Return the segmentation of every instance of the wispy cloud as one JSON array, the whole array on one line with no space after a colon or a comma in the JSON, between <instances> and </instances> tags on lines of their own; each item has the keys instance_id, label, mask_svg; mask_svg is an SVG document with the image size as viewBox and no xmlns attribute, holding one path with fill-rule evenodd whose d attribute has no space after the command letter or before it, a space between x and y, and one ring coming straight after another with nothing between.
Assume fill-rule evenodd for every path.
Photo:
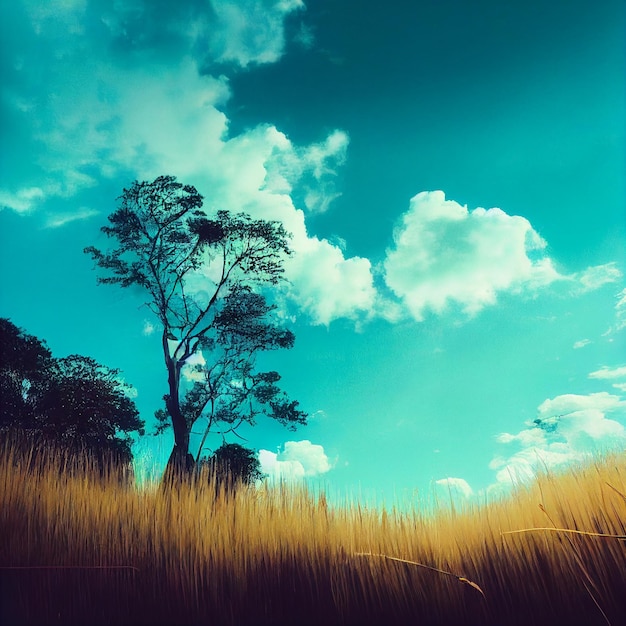
<instances>
[{"instance_id":1,"label":"wispy cloud","mask_svg":"<svg viewBox=\"0 0 626 626\"><path fill-rule=\"evenodd\" d=\"M72 222L84 220L99 214L98 210L87 208L83 208L73 213L58 214L49 216L46 222L46 228L58 228Z\"/></svg>"},{"instance_id":2,"label":"wispy cloud","mask_svg":"<svg viewBox=\"0 0 626 626\"><path fill-rule=\"evenodd\" d=\"M595 379L611 381L612 387L622 392L626 392L626 366L616 367L612 368L605 366L589 374L589 379Z\"/></svg>"},{"instance_id":3,"label":"wispy cloud","mask_svg":"<svg viewBox=\"0 0 626 626\"><path fill-rule=\"evenodd\" d=\"M212 58L219 62L235 62L244 68L251 63L272 63L278 60L282 55L285 44L283 22L288 13L305 8L302 0L283 0L269 3L262 0L213 0L211 4L216 18L215 24L207 20L205 27Z\"/></svg>"},{"instance_id":4,"label":"wispy cloud","mask_svg":"<svg viewBox=\"0 0 626 626\"><path fill-rule=\"evenodd\" d=\"M595 290L607 284L614 283L620 280L623 275L616 262L612 262L601 265L589 267L579 274L572 276L576 281L580 283L583 291L590 291Z\"/></svg>"},{"instance_id":5,"label":"wispy cloud","mask_svg":"<svg viewBox=\"0 0 626 626\"><path fill-rule=\"evenodd\" d=\"M583 339L574 343L573 348L576 349L580 349L592 343L591 340L587 339Z\"/></svg>"},{"instance_id":6,"label":"wispy cloud","mask_svg":"<svg viewBox=\"0 0 626 626\"><path fill-rule=\"evenodd\" d=\"M24 187L16 191L12 191L7 189L0 189L0 208L9 208L14 210L19 213L26 213L38 207L45 198L46 194L42 188L38 187Z\"/></svg>"},{"instance_id":7,"label":"wispy cloud","mask_svg":"<svg viewBox=\"0 0 626 626\"><path fill-rule=\"evenodd\" d=\"M593 379L597 379L610 380L621 378L626 378L626 366L616 367L612 368L607 366L603 366L602 368L593 372L589 373L589 378Z\"/></svg>"},{"instance_id":8,"label":"wispy cloud","mask_svg":"<svg viewBox=\"0 0 626 626\"><path fill-rule=\"evenodd\" d=\"M608 332L617 332L625 328L626 328L626 289L624 289L619 293L617 294L615 308L615 312L616 322L614 326Z\"/></svg>"}]
</instances>

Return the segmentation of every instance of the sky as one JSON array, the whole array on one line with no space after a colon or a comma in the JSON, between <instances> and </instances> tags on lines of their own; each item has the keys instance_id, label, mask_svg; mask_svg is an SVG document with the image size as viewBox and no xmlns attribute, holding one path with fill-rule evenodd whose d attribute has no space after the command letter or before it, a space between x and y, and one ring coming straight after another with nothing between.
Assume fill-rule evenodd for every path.
<instances>
[{"instance_id":1,"label":"sky","mask_svg":"<svg viewBox=\"0 0 626 626\"><path fill-rule=\"evenodd\" d=\"M294 253L284 267L289 283L280 305L297 342L292 350L267 354L262 363L280 371L284 388L310 416L308 425L291 432L267 419L241 432L270 478L312 484L338 497L394 505L434 496L468 500L500 495L542 468L559 469L607 450L623 450L626 442L626 238L625 140L626 10L621 0L474 0L176 0L17 0L0 5L1 86L0 113L0 315L47 342L56 357L79 353L121 370L149 431L167 385L158 326L139 292L97 285L93 262L81 251L87 246L107 247L101 230L125 186L167 173L199 189L208 212L225 209L285 223ZM172 437L137 440L135 452L142 473L157 475L171 449ZM221 445L215 434L208 449Z\"/></svg>"}]
</instances>

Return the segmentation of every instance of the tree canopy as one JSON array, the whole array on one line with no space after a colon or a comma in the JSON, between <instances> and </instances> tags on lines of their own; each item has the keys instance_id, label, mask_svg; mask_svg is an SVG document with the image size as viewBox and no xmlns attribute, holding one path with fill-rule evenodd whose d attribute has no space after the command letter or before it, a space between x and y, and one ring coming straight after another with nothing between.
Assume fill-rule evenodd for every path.
<instances>
[{"instance_id":1,"label":"tree canopy","mask_svg":"<svg viewBox=\"0 0 626 626\"><path fill-rule=\"evenodd\" d=\"M209 457L201 460L197 468L198 472L207 469L217 488L223 488L227 490L233 490L239 485L250 485L264 477L260 467L260 463L254 451L237 443L224 443Z\"/></svg>"},{"instance_id":2,"label":"tree canopy","mask_svg":"<svg viewBox=\"0 0 626 626\"><path fill-rule=\"evenodd\" d=\"M127 464L132 460L130 433L144 434L144 424L132 399L129 395L130 386L121 379L119 370L106 367L89 357L73 355L63 358L54 358L44 342L18 328L9 319L0 319L0 432L6 436L19 431L32 440L52 443L71 453L87 453L103 464L105 457Z\"/></svg>"},{"instance_id":3,"label":"tree canopy","mask_svg":"<svg viewBox=\"0 0 626 626\"><path fill-rule=\"evenodd\" d=\"M245 213L233 214L220 210L210 217L202 210L203 198L193 186L180 184L174 176L161 176L151 182L135 182L121 194L117 210L108 217L109 224L101 229L114 244L107 252L90 245L85 251L105 273L98 278L99 283L141 287L147 295L146 304L162 325L161 341L169 391L164 395L165 407L157 412L158 432L172 425L174 433L174 447L167 466L170 471L190 470L200 456L209 432L234 433L243 422L253 423L260 413L291 428L306 422L306 414L277 386L280 376L277 372L256 372L256 358L261 351L293 347L294 334L282 326L275 307L267 302L268 289L277 286L283 279L283 259L290 254L289 235L280 222L253 219ZM201 418L205 420L203 440L194 456L190 449L190 436L193 425Z\"/></svg>"}]
</instances>

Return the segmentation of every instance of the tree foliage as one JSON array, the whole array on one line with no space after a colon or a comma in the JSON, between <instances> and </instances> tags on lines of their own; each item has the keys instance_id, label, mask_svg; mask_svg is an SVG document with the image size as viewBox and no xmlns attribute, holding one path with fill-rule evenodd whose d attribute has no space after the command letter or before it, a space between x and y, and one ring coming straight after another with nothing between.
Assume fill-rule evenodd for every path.
<instances>
[{"instance_id":1,"label":"tree foliage","mask_svg":"<svg viewBox=\"0 0 626 626\"><path fill-rule=\"evenodd\" d=\"M0 318L0 429L5 431L11 428L19 428L32 431L35 427L38 400L45 388L48 378L48 373L53 363L52 354L45 343L34 336L26 333L13 324L9 319Z\"/></svg>"},{"instance_id":2,"label":"tree foliage","mask_svg":"<svg viewBox=\"0 0 626 626\"><path fill-rule=\"evenodd\" d=\"M73 454L88 453L97 461L104 462L105 457L127 464L132 460L130 432L144 433L144 424L129 394L129 386L121 380L119 371L99 364L92 358L76 355L58 359L53 357L45 342L24 332L7 319L0 319L0 430L5 436L19 430L31 440L49 442Z\"/></svg>"},{"instance_id":3,"label":"tree foliage","mask_svg":"<svg viewBox=\"0 0 626 626\"><path fill-rule=\"evenodd\" d=\"M201 460L198 465L197 469L200 474L204 469L208 470L209 475L215 482L217 488L223 488L227 490L233 490L239 485L250 485L264 477L260 467L260 463L254 451L236 443L224 443L210 456Z\"/></svg>"},{"instance_id":4,"label":"tree foliage","mask_svg":"<svg viewBox=\"0 0 626 626\"><path fill-rule=\"evenodd\" d=\"M84 249L104 272L97 282L125 287L136 286L147 292L146 304L162 325L162 346L168 381L168 393L164 395L165 407L157 412L158 432L173 426L175 444L168 465L172 470L190 469L195 461L189 449L191 428L202 417L205 421L202 443L195 457L199 459L209 431L234 432L242 422L254 423L255 417L262 413L290 427L305 423L306 414L276 386L281 377L275 372L255 372L256 358L261 351L292 347L294 335L281 327L273 306L266 301L266 289L278 285L283 278L283 260L290 252L288 234L280 222L252 219L248 214L219 211L211 218L202 210L203 198L193 186L180 184L173 176L160 176L152 182L135 182L120 196L117 210L109 216L109 225L100 229L114 242L112 250L102 251L92 246Z\"/></svg>"}]
</instances>

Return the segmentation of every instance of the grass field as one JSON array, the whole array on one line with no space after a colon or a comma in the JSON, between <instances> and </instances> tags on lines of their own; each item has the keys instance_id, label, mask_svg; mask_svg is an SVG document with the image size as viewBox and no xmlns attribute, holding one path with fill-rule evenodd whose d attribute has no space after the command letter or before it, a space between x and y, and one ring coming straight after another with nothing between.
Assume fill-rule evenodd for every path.
<instances>
[{"instance_id":1,"label":"grass field","mask_svg":"<svg viewBox=\"0 0 626 626\"><path fill-rule=\"evenodd\" d=\"M217 490L207 479L192 487L164 490L126 486L117 481L78 475L60 477L55 460L33 468L27 459L5 448L0 459L0 624L13 624L259 624L294 625L305 624L526 625L626 624L626 457L616 454L559 475L545 474L507 499L460 512L448 507L434 514L385 512L356 505L330 509L323 496L290 487L241 489L233 495Z\"/></svg>"}]
</instances>

